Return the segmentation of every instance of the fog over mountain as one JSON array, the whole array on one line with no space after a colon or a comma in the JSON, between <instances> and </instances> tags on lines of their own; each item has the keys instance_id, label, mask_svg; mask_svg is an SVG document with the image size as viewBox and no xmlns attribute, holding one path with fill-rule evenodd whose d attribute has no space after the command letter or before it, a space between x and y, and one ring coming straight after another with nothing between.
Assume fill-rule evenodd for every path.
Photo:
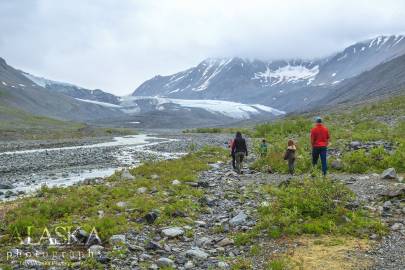
<instances>
[{"instance_id":1,"label":"fog over mountain","mask_svg":"<svg viewBox=\"0 0 405 270\"><path fill-rule=\"evenodd\" d=\"M26 72L57 81L65 81L90 89L104 89L116 95L125 95L148 79L158 74L167 75L189 68L207 58L241 58L266 60L289 59L310 59L327 56L357 42L383 34L403 34L405 27L405 2L393 0L383 1L322 1L318 0L300 1L229 1L181 1L172 0L150 1L124 1L102 0L96 2L75 0L67 1L37 0L22 1L3 0L0 4L0 52L9 64Z\"/></svg>"}]
</instances>

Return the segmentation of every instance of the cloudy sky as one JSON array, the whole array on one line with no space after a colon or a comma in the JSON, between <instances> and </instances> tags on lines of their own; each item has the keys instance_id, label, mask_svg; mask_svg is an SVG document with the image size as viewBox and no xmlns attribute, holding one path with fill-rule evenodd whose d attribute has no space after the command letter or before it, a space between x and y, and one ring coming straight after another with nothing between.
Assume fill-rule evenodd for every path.
<instances>
[{"instance_id":1,"label":"cloudy sky","mask_svg":"<svg viewBox=\"0 0 405 270\"><path fill-rule=\"evenodd\" d=\"M405 32L405 1L399 0L279 0L91 0L0 0L0 54L11 66L51 79L71 82L87 88L100 88L119 95L129 94L141 83L157 74L166 75L195 65L206 57L229 57L236 56L263 59L294 58L310 58L328 55L354 42L382 34L399 34Z\"/></svg>"}]
</instances>

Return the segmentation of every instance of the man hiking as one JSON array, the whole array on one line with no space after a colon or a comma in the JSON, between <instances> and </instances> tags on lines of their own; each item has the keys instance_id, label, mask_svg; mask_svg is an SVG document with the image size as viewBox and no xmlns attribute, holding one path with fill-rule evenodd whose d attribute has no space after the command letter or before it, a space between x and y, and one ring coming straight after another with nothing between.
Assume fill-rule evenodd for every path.
<instances>
[{"instance_id":1,"label":"man hiking","mask_svg":"<svg viewBox=\"0 0 405 270\"><path fill-rule=\"evenodd\" d=\"M248 153L245 139L242 136L241 132L238 131L234 140L234 142L232 146L232 151L235 155L236 165L236 170L238 174L241 174L242 172L242 163L245 156L248 156Z\"/></svg>"},{"instance_id":2,"label":"man hiking","mask_svg":"<svg viewBox=\"0 0 405 270\"><path fill-rule=\"evenodd\" d=\"M313 166L317 165L319 156L321 160L322 170L323 175L325 176L327 172L327 145L328 147L330 137L328 128L324 126L322 122L323 122L321 117L317 117L315 120L315 126L312 128L311 133L312 156L312 162Z\"/></svg>"}]
</instances>

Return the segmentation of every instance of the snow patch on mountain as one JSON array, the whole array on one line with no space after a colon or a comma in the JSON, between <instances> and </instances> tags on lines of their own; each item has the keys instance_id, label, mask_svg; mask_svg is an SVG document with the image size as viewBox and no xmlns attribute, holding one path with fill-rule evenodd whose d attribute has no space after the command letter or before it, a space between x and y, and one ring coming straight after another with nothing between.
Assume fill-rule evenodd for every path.
<instances>
[{"instance_id":1,"label":"snow patch on mountain","mask_svg":"<svg viewBox=\"0 0 405 270\"><path fill-rule=\"evenodd\" d=\"M220 59L218 62L218 59L209 59L205 60L203 64L207 66L206 67L201 78L202 79L202 83L197 87L192 89L192 90L197 92L206 90L210 84L210 80L211 80L220 73L225 66L232 61L232 58L228 59Z\"/></svg>"},{"instance_id":2,"label":"snow patch on mountain","mask_svg":"<svg viewBox=\"0 0 405 270\"><path fill-rule=\"evenodd\" d=\"M55 81L47 79L40 77L35 76L31 74L24 72L22 72L23 75L30 80L36 84L37 85L46 88L46 86L51 85L60 85L72 87L75 87L79 89L81 88L77 86L69 83Z\"/></svg>"},{"instance_id":3,"label":"snow patch on mountain","mask_svg":"<svg viewBox=\"0 0 405 270\"><path fill-rule=\"evenodd\" d=\"M319 65L309 68L303 65L292 65L289 64L272 71L268 65L264 72L259 72L255 73L253 79L259 80L264 86L271 86L284 83L295 83L308 80L310 84L319 72Z\"/></svg>"}]
</instances>

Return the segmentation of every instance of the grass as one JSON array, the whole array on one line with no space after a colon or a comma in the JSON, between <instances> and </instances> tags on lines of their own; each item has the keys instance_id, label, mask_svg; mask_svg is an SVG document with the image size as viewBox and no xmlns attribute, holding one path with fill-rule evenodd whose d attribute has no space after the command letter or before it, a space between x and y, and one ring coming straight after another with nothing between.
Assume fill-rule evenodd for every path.
<instances>
[{"instance_id":1,"label":"grass","mask_svg":"<svg viewBox=\"0 0 405 270\"><path fill-rule=\"evenodd\" d=\"M135 130L123 128L111 128L91 127L86 124L68 121L64 121L42 116L33 115L24 111L18 109L0 105L0 138L3 139L15 140L22 139L34 140L55 139L78 138L116 135L116 136L136 134Z\"/></svg>"},{"instance_id":2,"label":"grass","mask_svg":"<svg viewBox=\"0 0 405 270\"><path fill-rule=\"evenodd\" d=\"M331 181L323 178L318 179L309 179L302 181L294 180L287 186L276 187L271 185L264 185L263 192L272 198L267 206L262 206L258 209L259 215L259 220L256 226L253 230L246 232L238 233L234 235L235 245L241 245L252 244L255 238L266 236L270 238L277 238L303 235L307 234L312 235L349 235L357 237L366 237L372 234L384 235L387 229L381 222L378 216L373 216L370 212L360 208L353 210L348 209L347 205L356 198L355 196L347 187L340 183Z\"/></svg>"},{"instance_id":3,"label":"grass","mask_svg":"<svg viewBox=\"0 0 405 270\"><path fill-rule=\"evenodd\" d=\"M329 148L342 153L341 160L343 164L341 171L353 173L379 172L392 166L399 172L405 172L405 165L403 161L405 157L405 118L405 96L401 96L359 107L355 109L330 113L323 115L324 121L331 134L331 144ZM276 122L260 124L255 127L253 137L257 138L254 147L258 152L258 145L261 138L266 138L269 143L269 151L267 156L257 160L251 167L263 171L269 164L275 172L288 173L287 165L283 158L288 139L294 139L297 144L297 152L296 173L309 173L311 169L311 146L309 140L309 133L312 125L314 115L305 115L303 116L290 116ZM389 152L382 148L375 148L370 151L358 150L348 152L347 145L353 141L367 142L379 140L390 142L395 146L395 151ZM329 166L338 157L329 156Z\"/></svg>"},{"instance_id":4,"label":"grass","mask_svg":"<svg viewBox=\"0 0 405 270\"><path fill-rule=\"evenodd\" d=\"M287 186L279 187L269 186L265 186L265 192L274 198L268 206L264 206L259 209L260 221L257 228L264 231L272 238L277 238L283 236L309 234L319 235L326 234L351 235L361 237L374 233L381 235L385 233L385 228L380 222L378 217L374 217L368 212L362 209L350 210L346 207L354 198L354 194L343 184L320 178L314 180L310 179L302 181L293 181Z\"/></svg>"},{"instance_id":5,"label":"grass","mask_svg":"<svg viewBox=\"0 0 405 270\"><path fill-rule=\"evenodd\" d=\"M22 199L16 202L12 210L5 213L3 222L0 226L0 231L3 236L0 245L12 245L19 241L16 232L23 238L27 235L27 226L32 226L32 237L38 239L43 232L43 228L48 228L53 236L57 226L77 228L79 225L89 233L94 227L104 242L112 235L126 231L130 228L137 230L142 229L143 223L138 223L137 219L142 217L151 210L158 212L159 216L155 223L156 226L182 225L190 223L190 219L173 215L175 211L181 211L189 217L196 217L201 209L198 199L203 196L203 190L192 188L187 184L175 185L170 184L175 179L184 182L197 180L198 173L209 168L209 163L228 158L226 151L221 148L207 147L199 151L188 155L180 159L147 163L131 170L132 174L136 176L136 180L122 180L119 172L108 178L105 183L93 185L85 185L62 188L51 188L43 187L36 197ZM137 188L145 187L150 191L143 194L137 194ZM117 206L117 202L125 201L128 205L123 208ZM98 214L99 209L104 211L104 216L100 218ZM159 179L153 179L153 175L157 175ZM67 231L61 230L62 234ZM188 232L190 236L193 232Z\"/></svg>"}]
</instances>

